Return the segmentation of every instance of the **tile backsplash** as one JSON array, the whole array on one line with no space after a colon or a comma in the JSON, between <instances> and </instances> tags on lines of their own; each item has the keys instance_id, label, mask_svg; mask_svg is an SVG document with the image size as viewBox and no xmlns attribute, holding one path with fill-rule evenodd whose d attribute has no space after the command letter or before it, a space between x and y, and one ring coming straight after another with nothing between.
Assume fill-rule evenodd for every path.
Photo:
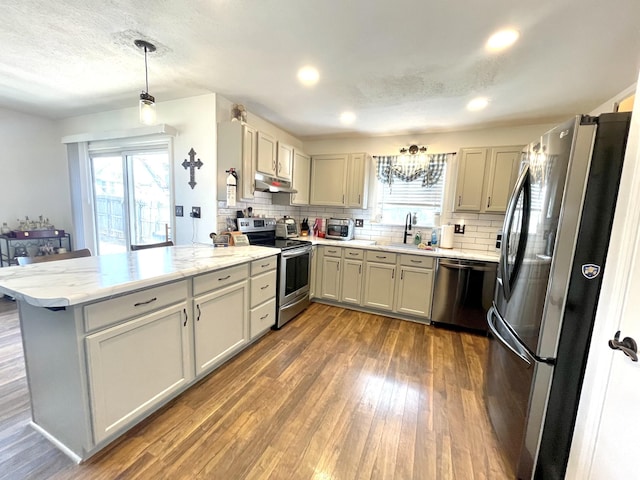
<instances>
[{"instance_id":1,"label":"tile backsplash","mask_svg":"<svg viewBox=\"0 0 640 480\"><path fill-rule=\"evenodd\" d=\"M254 216L260 216L280 218L286 215L294 218L299 222L304 218L309 218L312 225L314 219L320 217L327 218L331 217L360 219L364 219L363 227L355 228L355 239L372 240L381 243L402 243L404 226L381 225L371 221L373 214L372 210L314 206L285 206L272 204L270 192L256 192L254 200L250 202L237 202L237 207L227 208L225 202L218 202L218 216L217 220L218 232L226 231L227 227L227 218L236 218L236 212L252 206ZM454 234L454 248L492 252L496 251L496 239L502 228L504 215L471 213L467 214L444 212L441 217L441 225L461 223L465 224L465 234ZM425 242L431 239L431 227L412 226L412 238L407 242L412 241L416 231L420 231Z\"/></svg>"}]
</instances>

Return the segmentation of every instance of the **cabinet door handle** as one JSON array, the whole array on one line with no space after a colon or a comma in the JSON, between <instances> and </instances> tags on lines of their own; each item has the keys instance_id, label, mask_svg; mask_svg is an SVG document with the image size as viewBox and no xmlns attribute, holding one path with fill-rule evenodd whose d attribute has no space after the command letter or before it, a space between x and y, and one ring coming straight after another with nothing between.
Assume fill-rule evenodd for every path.
<instances>
[{"instance_id":1,"label":"cabinet door handle","mask_svg":"<svg viewBox=\"0 0 640 480\"><path fill-rule=\"evenodd\" d=\"M183 310L183 311L185 319L184 320L183 326L185 326L186 327L188 319L188 317L187 312L185 307Z\"/></svg>"},{"instance_id":2,"label":"cabinet door handle","mask_svg":"<svg viewBox=\"0 0 640 480\"><path fill-rule=\"evenodd\" d=\"M413 263L420 263L421 265L422 261L423 260L418 260L412 259L410 261Z\"/></svg>"},{"instance_id":3,"label":"cabinet door handle","mask_svg":"<svg viewBox=\"0 0 640 480\"><path fill-rule=\"evenodd\" d=\"M362 203L361 202L361 194L359 194L358 197L358 204Z\"/></svg>"},{"instance_id":4,"label":"cabinet door handle","mask_svg":"<svg viewBox=\"0 0 640 480\"><path fill-rule=\"evenodd\" d=\"M223 281L228 279L232 276L230 275L225 276L227 277L218 278L218 281Z\"/></svg>"},{"instance_id":5,"label":"cabinet door handle","mask_svg":"<svg viewBox=\"0 0 640 480\"><path fill-rule=\"evenodd\" d=\"M263 316L259 318L261 319L259 320L263 320L266 319L269 315L268 313Z\"/></svg>"},{"instance_id":6,"label":"cabinet door handle","mask_svg":"<svg viewBox=\"0 0 640 480\"><path fill-rule=\"evenodd\" d=\"M261 290L265 290L265 289L269 288L269 284L266 285L262 287L260 287Z\"/></svg>"},{"instance_id":7,"label":"cabinet door handle","mask_svg":"<svg viewBox=\"0 0 640 480\"><path fill-rule=\"evenodd\" d=\"M339 271L340 263L335 264L337 265L337 271Z\"/></svg>"},{"instance_id":8,"label":"cabinet door handle","mask_svg":"<svg viewBox=\"0 0 640 480\"><path fill-rule=\"evenodd\" d=\"M489 208L491 203L491 198L490 196L488 197L487 208Z\"/></svg>"},{"instance_id":9,"label":"cabinet door handle","mask_svg":"<svg viewBox=\"0 0 640 480\"><path fill-rule=\"evenodd\" d=\"M337 251L335 250L327 250L328 253L337 253Z\"/></svg>"},{"instance_id":10,"label":"cabinet door handle","mask_svg":"<svg viewBox=\"0 0 640 480\"><path fill-rule=\"evenodd\" d=\"M145 305L149 304L157 300L157 297L155 297L147 301L143 302L139 302L134 304L134 307Z\"/></svg>"},{"instance_id":11,"label":"cabinet door handle","mask_svg":"<svg viewBox=\"0 0 640 480\"><path fill-rule=\"evenodd\" d=\"M376 255L376 258L381 259L385 259L388 257L384 256Z\"/></svg>"},{"instance_id":12,"label":"cabinet door handle","mask_svg":"<svg viewBox=\"0 0 640 480\"><path fill-rule=\"evenodd\" d=\"M350 252L349 251L349 255L353 256L357 256L359 255L358 253Z\"/></svg>"},{"instance_id":13,"label":"cabinet door handle","mask_svg":"<svg viewBox=\"0 0 640 480\"><path fill-rule=\"evenodd\" d=\"M269 266L271 264L263 264L262 263L261 268L265 268Z\"/></svg>"},{"instance_id":14,"label":"cabinet door handle","mask_svg":"<svg viewBox=\"0 0 640 480\"><path fill-rule=\"evenodd\" d=\"M362 272L362 266L360 263L359 268L359 274L363 273Z\"/></svg>"},{"instance_id":15,"label":"cabinet door handle","mask_svg":"<svg viewBox=\"0 0 640 480\"><path fill-rule=\"evenodd\" d=\"M273 160L272 164L272 168L275 172L276 168L276 162L277 161Z\"/></svg>"},{"instance_id":16,"label":"cabinet door handle","mask_svg":"<svg viewBox=\"0 0 640 480\"><path fill-rule=\"evenodd\" d=\"M458 206L461 206L461 195L459 195L458 200Z\"/></svg>"},{"instance_id":17,"label":"cabinet door handle","mask_svg":"<svg viewBox=\"0 0 640 480\"><path fill-rule=\"evenodd\" d=\"M345 196L343 193L342 198L342 202L344 205L345 201Z\"/></svg>"},{"instance_id":18,"label":"cabinet door handle","mask_svg":"<svg viewBox=\"0 0 640 480\"><path fill-rule=\"evenodd\" d=\"M401 268L401 280L403 280L404 272L403 268L402 270Z\"/></svg>"},{"instance_id":19,"label":"cabinet door handle","mask_svg":"<svg viewBox=\"0 0 640 480\"><path fill-rule=\"evenodd\" d=\"M201 309L199 304L196 305L198 312L197 316L196 321L199 321L200 319L201 313Z\"/></svg>"},{"instance_id":20,"label":"cabinet door handle","mask_svg":"<svg viewBox=\"0 0 640 480\"><path fill-rule=\"evenodd\" d=\"M392 279L396 278L395 277L395 269L393 269L392 272Z\"/></svg>"}]
</instances>

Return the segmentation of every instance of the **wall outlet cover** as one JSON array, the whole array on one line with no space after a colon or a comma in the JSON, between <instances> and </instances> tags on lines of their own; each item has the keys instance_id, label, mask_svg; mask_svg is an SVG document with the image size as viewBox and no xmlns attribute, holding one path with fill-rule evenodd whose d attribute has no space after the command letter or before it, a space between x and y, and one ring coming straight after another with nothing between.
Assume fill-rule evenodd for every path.
<instances>
[{"instance_id":1,"label":"wall outlet cover","mask_svg":"<svg viewBox=\"0 0 640 480\"><path fill-rule=\"evenodd\" d=\"M183 217L184 214L183 207L182 205L176 205L175 208L175 216L178 217Z\"/></svg>"},{"instance_id":2,"label":"wall outlet cover","mask_svg":"<svg viewBox=\"0 0 640 480\"><path fill-rule=\"evenodd\" d=\"M191 214L189 215L193 218L201 218L201 211L200 207L192 207Z\"/></svg>"},{"instance_id":3,"label":"wall outlet cover","mask_svg":"<svg viewBox=\"0 0 640 480\"><path fill-rule=\"evenodd\" d=\"M465 225L463 224L455 224L454 229L454 233L459 234L464 234L465 230Z\"/></svg>"},{"instance_id":4,"label":"wall outlet cover","mask_svg":"<svg viewBox=\"0 0 640 480\"><path fill-rule=\"evenodd\" d=\"M363 219L355 219L355 227L363 227L364 221Z\"/></svg>"}]
</instances>

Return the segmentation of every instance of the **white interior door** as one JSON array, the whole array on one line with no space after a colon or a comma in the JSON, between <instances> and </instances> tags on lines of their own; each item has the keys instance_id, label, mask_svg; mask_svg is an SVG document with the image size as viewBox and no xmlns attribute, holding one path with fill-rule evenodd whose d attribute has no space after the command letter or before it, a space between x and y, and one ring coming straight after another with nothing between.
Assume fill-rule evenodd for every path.
<instances>
[{"instance_id":1,"label":"white interior door","mask_svg":"<svg viewBox=\"0 0 640 480\"><path fill-rule=\"evenodd\" d=\"M615 351L608 347L608 340L613 338L617 330L621 331L621 338L630 337L640 342L640 208L640 114L640 102L636 99L631 125L610 245L581 397L566 478L599 480L619 478L638 478L640 470L640 417L637 410L640 403L640 362L634 362L620 351Z\"/></svg>"}]
</instances>

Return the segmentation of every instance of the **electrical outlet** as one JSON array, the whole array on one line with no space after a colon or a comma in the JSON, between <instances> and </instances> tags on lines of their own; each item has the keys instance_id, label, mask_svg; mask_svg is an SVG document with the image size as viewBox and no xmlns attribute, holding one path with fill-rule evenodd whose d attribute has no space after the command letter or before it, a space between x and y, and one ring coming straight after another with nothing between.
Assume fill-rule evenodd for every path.
<instances>
[{"instance_id":1,"label":"electrical outlet","mask_svg":"<svg viewBox=\"0 0 640 480\"><path fill-rule=\"evenodd\" d=\"M175 216L178 217L183 217L184 214L182 205L176 205L175 208Z\"/></svg>"},{"instance_id":2,"label":"electrical outlet","mask_svg":"<svg viewBox=\"0 0 640 480\"><path fill-rule=\"evenodd\" d=\"M201 208L199 207L192 207L191 214L189 215L193 218L201 218Z\"/></svg>"},{"instance_id":3,"label":"electrical outlet","mask_svg":"<svg viewBox=\"0 0 640 480\"><path fill-rule=\"evenodd\" d=\"M355 227L363 227L363 224L364 220L362 219L355 219Z\"/></svg>"},{"instance_id":4,"label":"electrical outlet","mask_svg":"<svg viewBox=\"0 0 640 480\"><path fill-rule=\"evenodd\" d=\"M455 224L454 229L454 233L459 234L464 234L465 230L465 225L463 224Z\"/></svg>"}]
</instances>

